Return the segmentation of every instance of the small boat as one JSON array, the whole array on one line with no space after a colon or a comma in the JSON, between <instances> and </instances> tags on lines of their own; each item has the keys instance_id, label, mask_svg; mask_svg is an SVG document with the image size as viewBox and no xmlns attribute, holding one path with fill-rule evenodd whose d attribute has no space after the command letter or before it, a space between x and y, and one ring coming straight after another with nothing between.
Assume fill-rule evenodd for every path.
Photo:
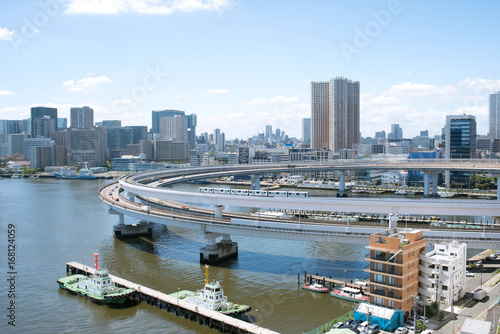
<instances>
[{"instance_id":1,"label":"small boat","mask_svg":"<svg viewBox=\"0 0 500 334\"><path fill-rule=\"evenodd\" d=\"M18 179L23 177L23 175L21 174L14 174L10 177L13 179Z\"/></svg>"},{"instance_id":2,"label":"small boat","mask_svg":"<svg viewBox=\"0 0 500 334\"><path fill-rule=\"evenodd\" d=\"M171 294L171 296L198 306L202 307L228 315L233 316L237 316L243 313L249 312L252 306L240 304L235 304L227 301L227 298L224 294L220 284L218 281L209 282L208 275L208 265L205 265L206 271L206 279L204 288L195 292L185 290Z\"/></svg>"},{"instance_id":3,"label":"small boat","mask_svg":"<svg viewBox=\"0 0 500 334\"><path fill-rule=\"evenodd\" d=\"M438 195L442 198L450 198L456 195L456 193L454 192L438 192Z\"/></svg>"},{"instance_id":4,"label":"small boat","mask_svg":"<svg viewBox=\"0 0 500 334\"><path fill-rule=\"evenodd\" d=\"M343 287L340 289L335 289L329 293L331 296L351 301L368 301L370 300L369 296L363 295L361 290L356 288L348 287Z\"/></svg>"},{"instance_id":5,"label":"small boat","mask_svg":"<svg viewBox=\"0 0 500 334\"><path fill-rule=\"evenodd\" d=\"M56 173L55 176L56 179L70 179L89 180L93 180L97 179L97 178L90 169L87 168L87 162L85 162L85 167L80 169L79 174L70 174L72 175L66 174L60 174Z\"/></svg>"},{"instance_id":6,"label":"small boat","mask_svg":"<svg viewBox=\"0 0 500 334\"><path fill-rule=\"evenodd\" d=\"M303 289L321 293L325 293L329 292L329 289L318 283L313 283L315 284L305 284L300 287Z\"/></svg>"},{"instance_id":7,"label":"small boat","mask_svg":"<svg viewBox=\"0 0 500 334\"><path fill-rule=\"evenodd\" d=\"M59 287L68 291L73 294L76 294L87 298L99 304L122 304L131 296L134 291L133 289L119 288L112 281L107 270L105 269L98 269L98 253L94 253L95 260L95 275L91 275L90 278L80 274L64 277L58 280Z\"/></svg>"}]
</instances>

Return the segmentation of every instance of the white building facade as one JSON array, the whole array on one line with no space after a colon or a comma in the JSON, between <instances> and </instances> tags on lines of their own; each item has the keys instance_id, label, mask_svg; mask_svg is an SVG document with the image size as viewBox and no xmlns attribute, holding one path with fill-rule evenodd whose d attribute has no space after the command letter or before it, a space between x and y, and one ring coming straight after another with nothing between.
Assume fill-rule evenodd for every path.
<instances>
[{"instance_id":1,"label":"white building facade","mask_svg":"<svg viewBox=\"0 0 500 334\"><path fill-rule=\"evenodd\" d=\"M467 244L454 241L448 243L436 243L433 251L426 254L420 254L419 275L419 292L421 299L429 304L435 301L445 304L450 305L452 300L456 302L465 295Z\"/></svg>"}]
</instances>

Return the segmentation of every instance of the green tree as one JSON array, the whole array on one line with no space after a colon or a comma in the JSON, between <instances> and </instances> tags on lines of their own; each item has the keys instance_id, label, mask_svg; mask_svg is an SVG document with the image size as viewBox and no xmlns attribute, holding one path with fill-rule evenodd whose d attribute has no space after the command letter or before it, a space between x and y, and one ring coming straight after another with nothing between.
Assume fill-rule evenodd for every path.
<instances>
[{"instance_id":1,"label":"green tree","mask_svg":"<svg viewBox=\"0 0 500 334\"><path fill-rule=\"evenodd\" d=\"M417 334L421 333L427 329L427 325L425 323L422 319L418 319L416 322L416 327L415 329Z\"/></svg>"}]
</instances>

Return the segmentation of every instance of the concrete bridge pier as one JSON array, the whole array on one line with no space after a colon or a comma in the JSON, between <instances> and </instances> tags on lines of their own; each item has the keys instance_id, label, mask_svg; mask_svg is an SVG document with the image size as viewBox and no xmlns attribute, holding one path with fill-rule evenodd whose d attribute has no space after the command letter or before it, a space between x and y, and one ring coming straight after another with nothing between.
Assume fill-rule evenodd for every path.
<instances>
[{"instance_id":1,"label":"concrete bridge pier","mask_svg":"<svg viewBox=\"0 0 500 334\"><path fill-rule=\"evenodd\" d=\"M440 197L437 192L437 187L438 173L433 171L424 171L424 192L423 197L428 198L436 198ZM429 185L431 186L431 194L430 192ZM431 181L431 177L432 175L432 179Z\"/></svg>"},{"instance_id":2,"label":"concrete bridge pier","mask_svg":"<svg viewBox=\"0 0 500 334\"><path fill-rule=\"evenodd\" d=\"M145 221L141 221L135 224L128 224L130 225L125 224L124 214L115 211L109 208L108 213L111 214L118 215L118 223L113 226L113 235L117 238L122 238L142 236L152 236L152 223Z\"/></svg>"},{"instance_id":3,"label":"concrete bridge pier","mask_svg":"<svg viewBox=\"0 0 500 334\"><path fill-rule=\"evenodd\" d=\"M134 202L136 194L135 196L135 194L130 192L131 191L127 191L127 199L132 202Z\"/></svg>"},{"instance_id":4,"label":"concrete bridge pier","mask_svg":"<svg viewBox=\"0 0 500 334\"><path fill-rule=\"evenodd\" d=\"M339 189L337 192L337 197L348 197L348 194L345 188L345 175L343 171L340 171L339 174Z\"/></svg>"},{"instance_id":5,"label":"concrete bridge pier","mask_svg":"<svg viewBox=\"0 0 500 334\"><path fill-rule=\"evenodd\" d=\"M490 173L489 176L491 177L495 177L497 180L497 200L500 200L500 174L494 173ZM496 225L496 222L495 223Z\"/></svg>"},{"instance_id":6,"label":"concrete bridge pier","mask_svg":"<svg viewBox=\"0 0 500 334\"><path fill-rule=\"evenodd\" d=\"M214 218L222 218L223 211L225 208L225 206L223 205L215 205L214 203Z\"/></svg>"},{"instance_id":7,"label":"concrete bridge pier","mask_svg":"<svg viewBox=\"0 0 500 334\"><path fill-rule=\"evenodd\" d=\"M260 190L260 175L256 174L252 174L251 177L251 190Z\"/></svg>"},{"instance_id":8,"label":"concrete bridge pier","mask_svg":"<svg viewBox=\"0 0 500 334\"><path fill-rule=\"evenodd\" d=\"M200 236L207 240L207 246L200 248L200 263L207 263L211 264L219 262L230 258L237 257L238 251L238 247L237 243L232 241L229 234L216 233L212 232L202 232ZM222 236L222 240L220 242L216 242L216 239Z\"/></svg>"}]
</instances>

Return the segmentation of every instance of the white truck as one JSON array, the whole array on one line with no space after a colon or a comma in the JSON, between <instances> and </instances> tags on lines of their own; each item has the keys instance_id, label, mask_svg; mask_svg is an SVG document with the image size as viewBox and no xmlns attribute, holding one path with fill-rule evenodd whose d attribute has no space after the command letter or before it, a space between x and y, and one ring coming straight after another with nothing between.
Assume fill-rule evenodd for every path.
<instances>
[{"instance_id":1,"label":"white truck","mask_svg":"<svg viewBox=\"0 0 500 334\"><path fill-rule=\"evenodd\" d=\"M474 295L473 296L474 300L480 301L484 299L487 295L486 291L483 289L479 288L474 291Z\"/></svg>"}]
</instances>

